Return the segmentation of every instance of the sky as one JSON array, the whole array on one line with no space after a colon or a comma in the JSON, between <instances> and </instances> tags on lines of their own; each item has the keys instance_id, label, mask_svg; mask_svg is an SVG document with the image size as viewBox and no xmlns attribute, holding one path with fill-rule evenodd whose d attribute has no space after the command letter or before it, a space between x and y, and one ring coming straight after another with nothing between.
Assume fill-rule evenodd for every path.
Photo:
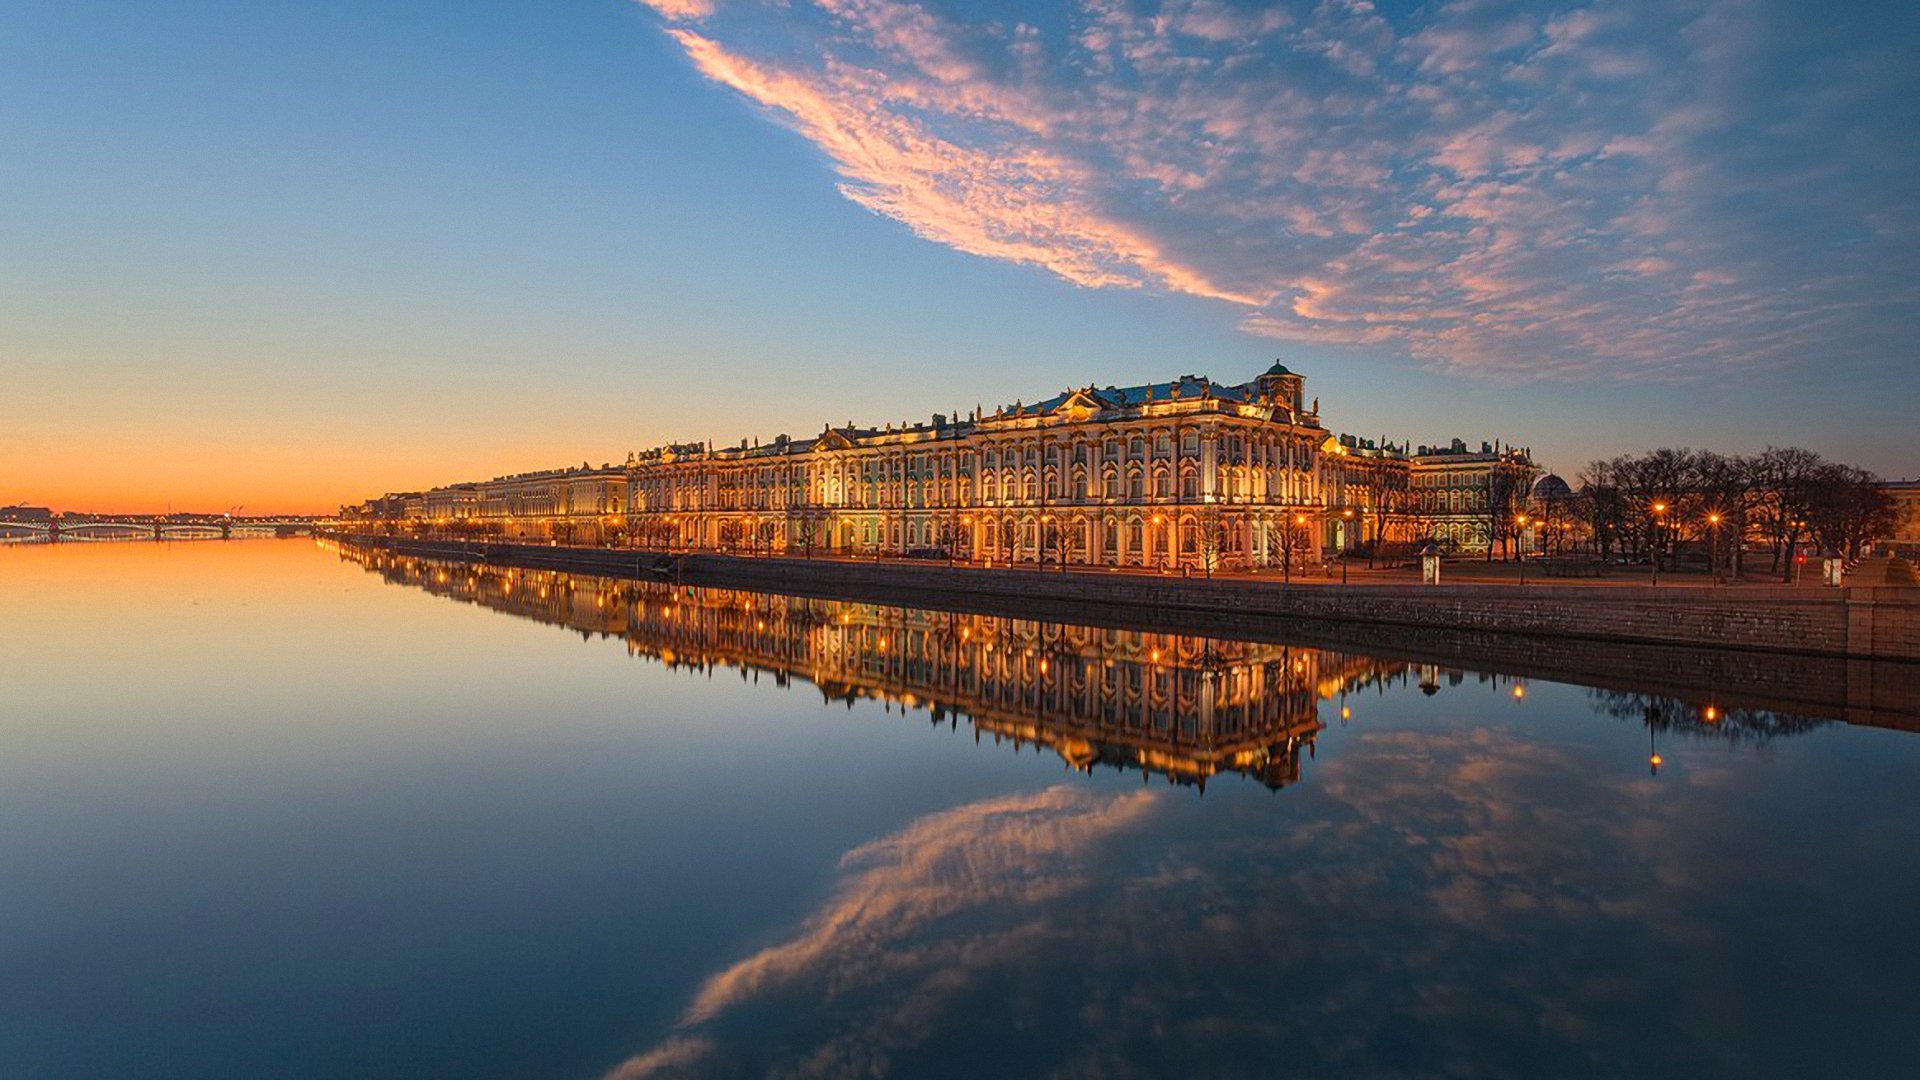
<instances>
[{"instance_id":1,"label":"sky","mask_svg":"<svg viewBox=\"0 0 1920 1080\"><path fill-rule=\"evenodd\" d=\"M1766 0L1385 3L1074 0L1066 4L875 0L534 0L369 2L10 0L0 17L0 498L78 510L322 511L376 493L590 461L670 442L815 434L829 422L883 423L1190 373L1241 383L1278 358L1305 375L1328 426L1369 439L1511 441L1569 477L1594 458L1672 444L1741 452L1794 443L1895 476L1920 476L1920 64L1920 14L1908 3L1813 4Z\"/></svg>"}]
</instances>

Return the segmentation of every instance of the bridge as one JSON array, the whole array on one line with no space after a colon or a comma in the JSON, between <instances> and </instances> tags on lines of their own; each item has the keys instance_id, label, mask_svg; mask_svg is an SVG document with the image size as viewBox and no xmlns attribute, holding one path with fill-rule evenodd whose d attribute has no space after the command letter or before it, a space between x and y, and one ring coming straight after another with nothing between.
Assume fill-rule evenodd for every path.
<instances>
[{"instance_id":1,"label":"bridge","mask_svg":"<svg viewBox=\"0 0 1920 1080\"><path fill-rule=\"evenodd\" d=\"M282 537L309 534L318 519L301 517L151 516L125 515L79 517L70 515L43 520L0 520L0 541L98 541L228 539L239 537Z\"/></svg>"}]
</instances>

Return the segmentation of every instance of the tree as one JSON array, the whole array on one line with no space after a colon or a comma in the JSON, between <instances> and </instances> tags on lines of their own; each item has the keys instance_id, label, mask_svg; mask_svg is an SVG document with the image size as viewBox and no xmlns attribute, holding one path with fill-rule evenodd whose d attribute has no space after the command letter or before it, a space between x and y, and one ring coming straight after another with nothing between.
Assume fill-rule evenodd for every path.
<instances>
[{"instance_id":1,"label":"tree","mask_svg":"<svg viewBox=\"0 0 1920 1080\"><path fill-rule=\"evenodd\" d=\"M1368 566L1373 567L1379 548L1391 535L1398 531L1402 539L1406 539L1407 527L1419 512L1418 496L1411 486L1410 476L1406 472L1386 471L1376 475L1373 496L1372 534L1368 547ZM1396 531L1395 524L1402 526Z\"/></svg>"},{"instance_id":2,"label":"tree","mask_svg":"<svg viewBox=\"0 0 1920 1080\"><path fill-rule=\"evenodd\" d=\"M806 558L811 558L814 545L818 541L822 527L822 522L811 506L802 506L796 521L796 537L803 547Z\"/></svg>"},{"instance_id":3,"label":"tree","mask_svg":"<svg viewBox=\"0 0 1920 1080\"><path fill-rule=\"evenodd\" d=\"M1790 580L1793 572L1793 553L1808 526L1810 500L1820 472L1827 464L1817 453L1798 447L1770 447L1749 462L1751 488L1756 500L1756 517L1772 543L1772 572L1781 573L1784 580Z\"/></svg>"},{"instance_id":4,"label":"tree","mask_svg":"<svg viewBox=\"0 0 1920 1080\"><path fill-rule=\"evenodd\" d=\"M1209 510L1198 523L1199 533L1197 539L1199 560L1208 578L1219 565L1226 550L1227 540L1226 526L1219 520L1217 511Z\"/></svg>"},{"instance_id":5,"label":"tree","mask_svg":"<svg viewBox=\"0 0 1920 1080\"><path fill-rule=\"evenodd\" d=\"M1886 534L1892 528L1894 511L1893 500L1880 485L1880 478L1869 471L1850 466L1828 463L1816 471L1806 494L1805 510L1808 526L1822 547L1850 559L1859 558L1865 545L1875 537Z\"/></svg>"},{"instance_id":6,"label":"tree","mask_svg":"<svg viewBox=\"0 0 1920 1080\"><path fill-rule=\"evenodd\" d=\"M1720 567L1728 567L1736 578L1744 572L1744 543L1754 505L1754 472L1749 459L1702 451L1695 462L1695 479L1704 504L1700 511L1709 523L1707 537L1713 547L1709 554L1709 563L1718 574Z\"/></svg>"},{"instance_id":7,"label":"tree","mask_svg":"<svg viewBox=\"0 0 1920 1080\"><path fill-rule=\"evenodd\" d=\"M1523 476L1497 465L1489 472L1485 503L1483 509L1487 540L1486 560L1491 562L1496 544L1506 550L1504 554L1510 554L1510 542L1516 534L1515 519L1524 500Z\"/></svg>"},{"instance_id":8,"label":"tree","mask_svg":"<svg viewBox=\"0 0 1920 1080\"><path fill-rule=\"evenodd\" d=\"M1290 583L1296 549L1304 552L1310 540L1308 529L1309 519L1306 514L1297 512L1285 516L1275 528L1276 535L1269 540L1277 538L1282 555L1283 578Z\"/></svg>"},{"instance_id":9,"label":"tree","mask_svg":"<svg viewBox=\"0 0 1920 1080\"><path fill-rule=\"evenodd\" d=\"M1619 479L1620 459L1592 461L1581 474L1581 492L1574 510L1586 527L1596 551L1603 560L1611 560L1617 545L1625 552L1627 545L1626 508L1627 500Z\"/></svg>"}]
</instances>

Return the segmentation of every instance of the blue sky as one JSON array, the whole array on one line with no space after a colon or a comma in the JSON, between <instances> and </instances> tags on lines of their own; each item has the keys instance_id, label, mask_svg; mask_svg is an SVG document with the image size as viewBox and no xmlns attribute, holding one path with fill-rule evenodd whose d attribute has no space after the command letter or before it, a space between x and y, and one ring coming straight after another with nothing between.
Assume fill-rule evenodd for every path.
<instances>
[{"instance_id":1,"label":"blue sky","mask_svg":"<svg viewBox=\"0 0 1920 1080\"><path fill-rule=\"evenodd\" d=\"M0 443L0 501L319 508L370 492L589 459L672 440L813 433L827 420L883 421L1196 371L1236 382L1278 357L1306 373L1330 423L1368 437L1513 440L1569 474L1593 456L1670 443L1744 450L1793 441L1892 474L1920 474L1914 341L1920 338L1920 86L1910 61L1920 36L1911 7L1733 2L1550 4L903 4L885 0L755 3L106 3L13 0L0 19L0 364L15 391Z\"/></svg>"}]
</instances>

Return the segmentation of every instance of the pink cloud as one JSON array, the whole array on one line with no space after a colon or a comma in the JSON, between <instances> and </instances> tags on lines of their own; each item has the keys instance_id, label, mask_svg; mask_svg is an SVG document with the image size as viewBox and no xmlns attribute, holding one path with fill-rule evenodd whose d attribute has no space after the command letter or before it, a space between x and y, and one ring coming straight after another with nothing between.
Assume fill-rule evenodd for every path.
<instances>
[{"instance_id":1,"label":"pink cloud","mask_svg":"<svg viewBox=\"0 0 1920 1080\"><path fill-rule=\"evenodd\" d=\"M714 13L695 0L659 0L654 6L678 19L710 17L711 30L668 29L702 75L749 98L816 145L833 165L846 197L934 242L982 257L1039 268L1081 287L1151 289L1214 299L1236 307L1246 332L1288 340L1388 349L1437 366L1505 378L1678 372L1691 367L1770 363L1807 343L1823 308L1757 304L1768 253L1717 201L1729 187L1725 163L1709 147L1740 119L1739 72L1757 47L1742 0L1598 3L1538 14L1511 4L1456 0L1389 20L1364 0L1253 7L1212 0L1080 0L1054 29L965 18L930 0L826 0ZM1905 234L1883 208L1871 233L1890 246ZM1853 276L1830 273L1816 288L1831 291Z\"/></svg>"}]
</instances>

